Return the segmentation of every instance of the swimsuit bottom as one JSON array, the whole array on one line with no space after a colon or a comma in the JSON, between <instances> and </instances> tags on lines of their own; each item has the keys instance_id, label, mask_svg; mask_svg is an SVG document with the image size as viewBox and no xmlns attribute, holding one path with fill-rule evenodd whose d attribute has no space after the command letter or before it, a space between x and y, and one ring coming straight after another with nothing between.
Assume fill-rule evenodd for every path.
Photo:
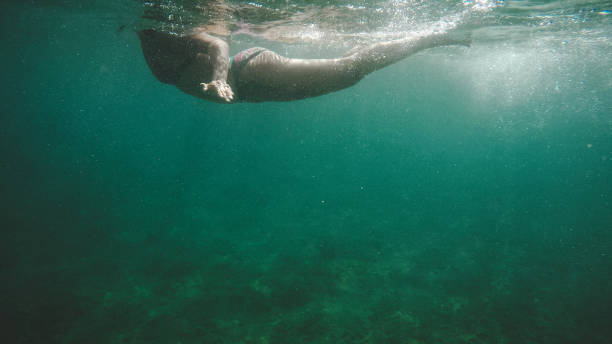
<instances>
[{"instance_id":1,"label":"swimsuit bottom","mask_svg":"<svg viewBox=\"0 0 612 344\"><path fill-rule=\"evenodd\" d=\"M267 49L259 47L254 47L242 51L238 53L234 56L230 58L230 67L233 71L233 73L237 79L240 73L248 63L252 59L261 53L267 50Z\"/></svg>"}]
</instances>

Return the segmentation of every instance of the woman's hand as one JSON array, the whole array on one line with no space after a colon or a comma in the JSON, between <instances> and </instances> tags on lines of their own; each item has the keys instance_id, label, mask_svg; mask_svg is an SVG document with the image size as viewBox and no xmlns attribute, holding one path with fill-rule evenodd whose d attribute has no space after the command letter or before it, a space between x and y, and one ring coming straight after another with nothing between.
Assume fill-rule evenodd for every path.
<instances>
[{"instance_id":1,"label":"woman's hand","mask_svg":"<svg viewBox=\"0 0 612 344\"><path fill-rule=\"evenodd\" d=\"M231 102L234 97L234 93L228 83L224 81L220 80L214 80L209 83L201 83L202 89L205 94L214 98L217 98L226 102Z\"/></svg>"}]
</instances>

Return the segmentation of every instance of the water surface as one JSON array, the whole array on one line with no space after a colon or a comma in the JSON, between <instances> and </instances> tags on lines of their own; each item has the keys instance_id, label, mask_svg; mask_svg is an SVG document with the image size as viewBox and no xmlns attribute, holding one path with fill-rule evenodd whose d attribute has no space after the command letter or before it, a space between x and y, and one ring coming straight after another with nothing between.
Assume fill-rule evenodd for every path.
<instances>
[{"instance_id":1,"label":"water surface","mask_svg":"<svg viewBox=\"0 0 612 344\"><path fill-rule=\"evenodd\" d=\"M233 26L232 52L257 44L290 56L339 56L351 47L422 31L452 29L474 32L472 48L448 47L428 50L372 75L348 90L297 102L221 105L195 99L157 81L148 70L133 29L148 25L179 33L212 19L207 2L75 1L10 1L4 10L1 63L3 67L0 181L2 220L0 306L6 343L607 343L611 337L612 267L612 85L610 5L604 1L308 1L228 2L227 19Z\"/></svg>"}]
</instances>

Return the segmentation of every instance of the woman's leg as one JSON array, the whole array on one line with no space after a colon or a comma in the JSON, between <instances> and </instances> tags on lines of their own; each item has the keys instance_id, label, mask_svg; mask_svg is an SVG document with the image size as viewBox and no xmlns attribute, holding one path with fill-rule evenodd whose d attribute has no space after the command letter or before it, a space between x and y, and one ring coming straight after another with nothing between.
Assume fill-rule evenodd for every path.
<instances>
[{"instance_id":1,"label":"woman's leg","mask_svg":"<svg viewBox=\"0 0 612 344\"><path fill-rule=\"evenodd\" d=\"M233 77L235 89L241 101L284 101L300 99L317 96L350 87L359 81L360 77L356 74L356 70L350 60L346 58L334 59L290 59L279 55L271 51L264 51L253 58L237 73Z\"/></svg>"},{"instance_id":2,"label":"woman's leg","mask_svg":"<svg viewBox=\"0 0 612 344\"><path fill-rule=\"evenodd\" d=\"M348 56L354 63L361 77L397 62L420 51L436 47L448 45L464 45L469 46L470 42L469 37L462 39L456 39L451 37L446 33L437 33L424 36L409 38L374 44Z\"/></svg>"},{"instance_id":3,"label":"woman's leg","mask_svg":"<svg viewBox=\"0 0 612 344\"><path fill-rule=\"evenodd\" d=\"M337 59L289 59L270 51L264 51L247 63L237 77L236 86L240 100L247 101L279 101L301 99L320 95L340 90L352 86L361 80L365 75L387 66L425 49L446 45L465 44L469 42L451 39L447 34L434 34L426 36L411 38L375 44L365 48L351 55Z\"/></svg>"}]
</instances>

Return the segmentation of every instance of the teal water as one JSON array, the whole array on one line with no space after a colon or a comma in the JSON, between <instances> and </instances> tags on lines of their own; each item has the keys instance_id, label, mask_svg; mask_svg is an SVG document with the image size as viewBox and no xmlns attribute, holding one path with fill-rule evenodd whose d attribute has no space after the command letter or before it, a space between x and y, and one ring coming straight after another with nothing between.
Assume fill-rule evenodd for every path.
<instances>
[{"instance_id":1,"label":"teal water","mask_svg":"<svg viewBox=\"0 0 612 344\"><path fill-rule=\"evenodd\" d=\"M349 19L336 18L327 25L346 23L345 37L327 35L339 41L376 40L393 28L417 22L420 26L460 12L474 32L472 48L447 47L426 51L373 74L354 87L333 94L297 102L221 105L195 99L157 81L146 67L137 38L130 28L142 14L143 2L14 1L5 5L2 22L2 125L0 129L1 290L2 343L607 343L612 339L612 117L612 30L609 3L588 1L353 2L365 27L348 27ZM293 56L334 55L339 48L317 40L291 43L236 36L231 51L256 43ZM310 8L308 2L295 2L292 7L282 2L263 2L267 11ZM246 13L245 20L257 23L267 16ZM316 2L316 8L331 8L327 2Z\"/></svg>"}]
</instances>

